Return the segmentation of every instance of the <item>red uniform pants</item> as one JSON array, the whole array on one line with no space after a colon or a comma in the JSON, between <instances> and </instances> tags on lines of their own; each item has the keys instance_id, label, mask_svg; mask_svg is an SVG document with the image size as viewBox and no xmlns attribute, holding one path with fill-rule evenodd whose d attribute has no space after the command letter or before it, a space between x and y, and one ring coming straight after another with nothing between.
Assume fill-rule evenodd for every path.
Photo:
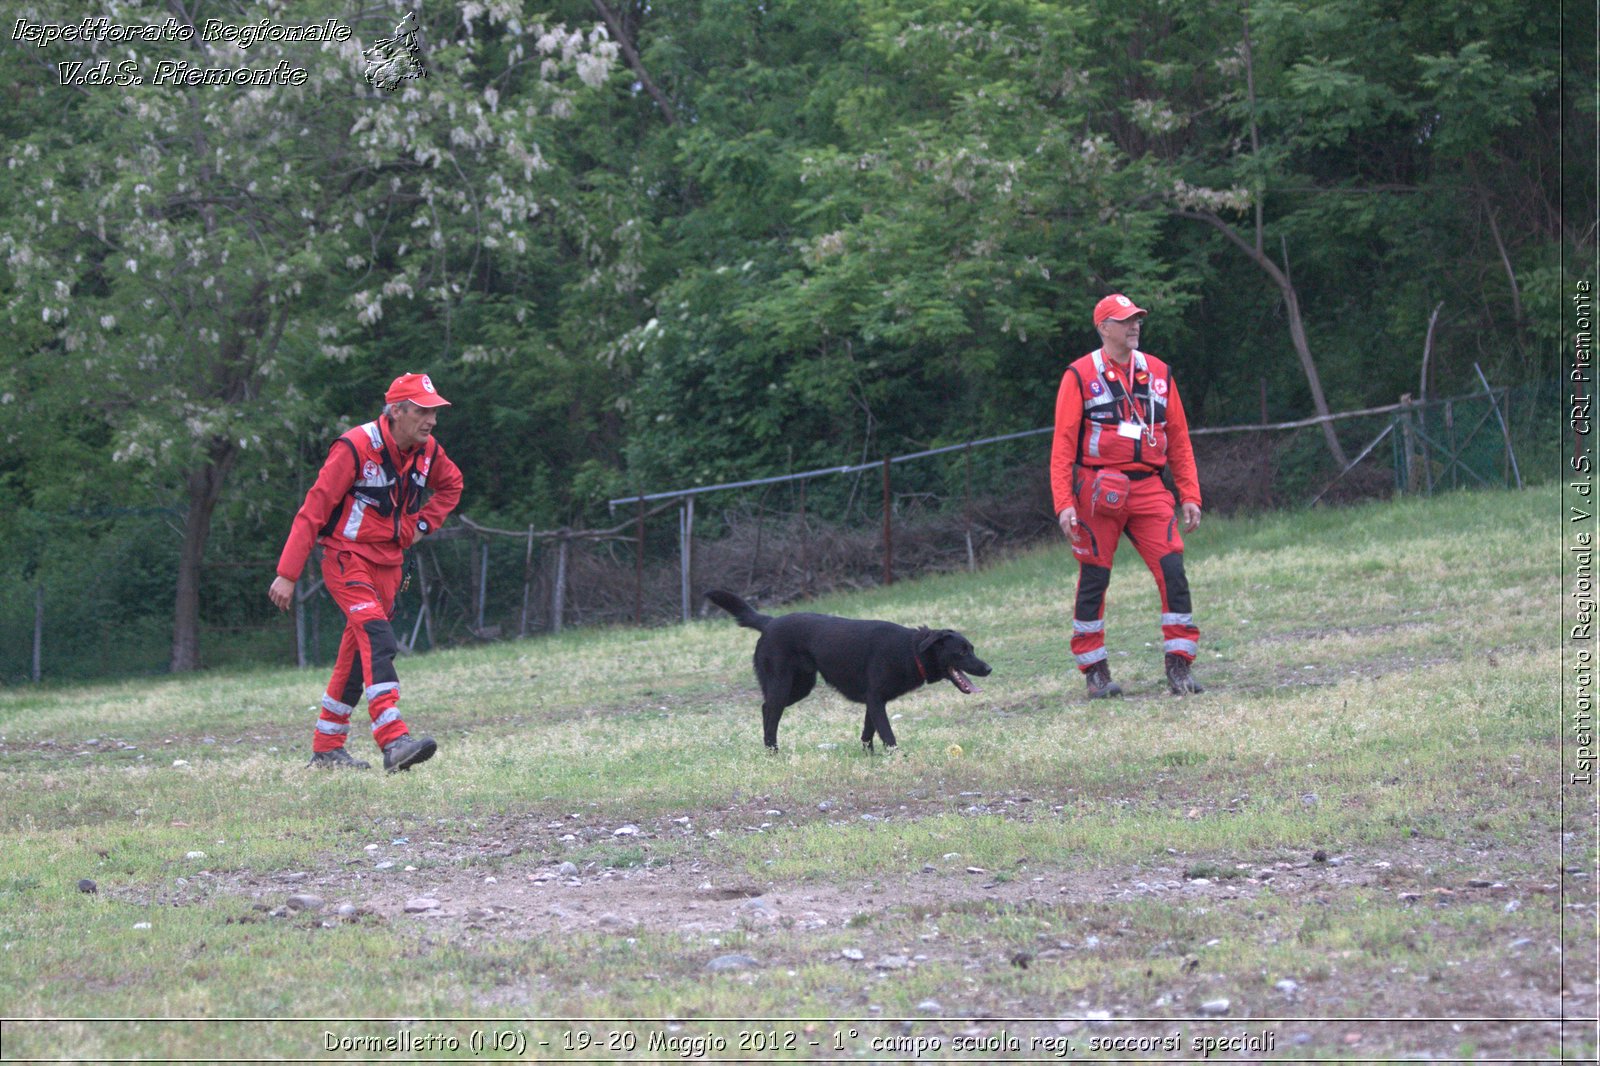
<instances>
[{"instance_id":1,"label":"red uniform pants","mask_svg":"<svg viewBox=\"0 0 1600 1066\"><path fill-rule=\"evenodd\" d=\"M1104 642L1104 602L1119 536L1126 535L1152 572L1160 597L1164 651L1194 660L1200 631L1193 624L1190 593L1183 565L1183 546L1172 494L1157 475L1133 481L1125 512L1114 519L1091 514L1088 488L1093 476L1080 468L1076 473L1077 532L1071 542L1079 567L1071 645L1079 669L1085 671L1107 657Z\"/></svg>"},{"instance_id":2,"label":"red uniform pants","mask_svg":"<svg viewBox=\"0 0 1600 1066\"><path fill-rule=\"evenodd\" d=\"M324 551L321 568L328 591L347 618L333 671L324 696L312 746L317 753L343 747L349 732L349 718L364 693L372 723L372 736L380 748L409 732L398 711L399 685L393 663L398 647L390 619L403 567L377 565L350 551Z\"/></svg>"}]
</instances>

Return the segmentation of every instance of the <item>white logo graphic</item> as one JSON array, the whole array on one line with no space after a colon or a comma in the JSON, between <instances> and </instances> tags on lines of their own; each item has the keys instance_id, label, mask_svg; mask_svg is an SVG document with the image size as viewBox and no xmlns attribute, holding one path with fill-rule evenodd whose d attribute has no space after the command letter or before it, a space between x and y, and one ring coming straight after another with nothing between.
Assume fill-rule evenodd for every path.
<instances>
[{"instance_id":1,"label":"white logo graphic","mask_svg":"<svg viewBox=\"0 0 1600 1066\"><path fill-rule=\"evenodd\" d=\"M424 390L429 393L433 393L436 391L429 376L425 374L421 376L421 383Z\"/></svg>"},{"instance_id":2,"label":"white logo graphic","mask_svg":"<svg viewBox=\"0 0 1600 1066\"><path fill-rule=\"evenodd\" d=\"M380 468L377 462L369 459L364 462L362 470L362 474L363 480L370 481L378 478L380 472Z\"/></svg>"},{"instance_id":3,"label":"white logo graphic","mask_svg":"<svg viewBox=\"0 0 1600 1066\"><path fill-rule=\"evenodd\" d=\"M418 38L415 12L409 12L395 28L395 37L380 40L362 53L367 62L364 77L376 88L392 93L403 82L427 77L428 73Z\"/></svg>"}]
</instances>

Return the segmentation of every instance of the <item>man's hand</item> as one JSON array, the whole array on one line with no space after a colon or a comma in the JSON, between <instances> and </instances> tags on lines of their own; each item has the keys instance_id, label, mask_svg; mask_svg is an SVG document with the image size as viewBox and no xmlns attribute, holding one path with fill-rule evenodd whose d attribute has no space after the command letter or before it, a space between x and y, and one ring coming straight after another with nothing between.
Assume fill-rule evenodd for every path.
<instances>
[{"instance_id":1,"label":"man's hand","mask_svg":"<svg viewBox=\"0 0 1600 1066\"><path fill-rule=\"evenodd\" d=\"M1197 528L1201 520L1201 509L1200 505L1191 501L1186 501L1181 504L1181 509L1183 517L1183 533L1191 532Z\"/></svg>"},{"instance_id":2,"label":"man's hand","mask_svg":"<svg viewBox=\"0 0 1600 1066\"><path fill-rule=\"evenodd\" d=\"M282 611L287 611L293 602L295 583L281 576L276 576L268 590L268 599Z\"/></svg>"},{"instance_id":3,"label":"man's hand","mask_svg":"<svg viewBox=\"0 0 1600 1066\"><path fill-rule=\"evenodd\" d=\"M1058 522L1065 536L1070 540L1075 538L1078 521L1075 506L1070 505L1061 511L1058 517Z\"/></svg>"}]
</instances>

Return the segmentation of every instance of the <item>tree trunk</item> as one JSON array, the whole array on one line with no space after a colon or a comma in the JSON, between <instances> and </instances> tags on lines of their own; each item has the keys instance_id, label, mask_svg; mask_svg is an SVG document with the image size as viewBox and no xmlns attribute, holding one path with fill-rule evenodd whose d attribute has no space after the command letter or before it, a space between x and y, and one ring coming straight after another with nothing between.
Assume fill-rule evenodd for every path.
<instances>
[{"instance_id":1,"label":"tree trunk","mask_svg":"<svg viewBox=\"0 0 1600 1066\"><path fill-rule=\"evenodd\" d=\"M592 0L593 6L605 22L610 32L614 35L626 62L638 77L642 86L659 108L668 125L678 125L676 112L667 96L663 93L650 76L633 42L629 39L619 18L602 0Z\"/></svg>"},{"instance_id":2,"label":"tree trunk","mask_svg":"<svg viewBox=\"0 0 1600 1066\"><path fill-rule=\"evenodd\" d=\"M210 461L190 471L185 479L188 504L178 567L174 607L174 619L170 669L174 673L190 672L200 667L200 635L199 602L202 563L215 507L227 476L237 457L236 448L225 444L214 444L210 453Z\"/></svg>"},{"instance_id":3,"label":"tree trunk","mask_svg":"<svg viewBox=\"0 0 1600 1066\"><path fill-rule=\"evenodd\" d=\"M212 438L203 461L185 473L187 507L176 584L170 669L174 673L194 671L200 667L199 604L202 565L215 507L240 454L240 444L227 438ZM199 383L202 395L234 407L257 402L261 380L256 369L275 355L287 322L287 306L271 312L266 300L267 282L259 279L240 300L233 318L233 327Z\"/></svg>"},{"instance_id":4,"label":"tree trunk","mask_svg":"<svg viewBox=\"0 0 1600 1066\"><path fill-rule=\"evenodd\" d=\"M1232 226L1210 211L1176 210L1176 216L1205 222L1218 230L1232 243L1238 247L1276 283L1284 299L1288 313L1291 339L1307 379L1315 411L1319 417L1326 419L1330 412L1305 332L1296 289L1291 279L1266 253L1241 236ZM1348 467L1349 461L1329 421L1324 421L1320 424L1328 450L1341 471Z\"/></svg>"}]
</instances>

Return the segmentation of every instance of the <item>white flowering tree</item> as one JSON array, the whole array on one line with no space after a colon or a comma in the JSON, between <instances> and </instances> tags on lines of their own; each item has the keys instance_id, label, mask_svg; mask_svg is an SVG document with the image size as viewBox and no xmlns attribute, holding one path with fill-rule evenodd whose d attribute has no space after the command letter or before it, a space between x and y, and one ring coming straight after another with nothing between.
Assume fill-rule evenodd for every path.
<instances>
[{"instance_id":1,"label":"white flowering tree","mask_svg":"<svg viewBox=\"0 0 1600 1066\"><path fill-rule=\"evenodd\" d=\"M607 80L616 48L599 24L576 28L525 21L517 2L471 2L424 17L409 36L394 32L407 12L401 7L279 2L152 6L110 0L85 22L66 24L55 5L20 6L10 17L39 30L1 58L11 101L0 183L0 311L23 348L0 365L0 412L15 432L62 406L64 392L110 432L117 476L144 484L183 515L170 666L176 672L198 667L201 566L217 503L245 472L264 475L287 453L302 418L295 377L311 360L346 360L396 300L422 304L445 318L497 257L522 254L537 237L541 177L549 167L539 144L581 93ZM409 46L407 66L368 81L375 41Z\"/></svg>"}]
</instances>

